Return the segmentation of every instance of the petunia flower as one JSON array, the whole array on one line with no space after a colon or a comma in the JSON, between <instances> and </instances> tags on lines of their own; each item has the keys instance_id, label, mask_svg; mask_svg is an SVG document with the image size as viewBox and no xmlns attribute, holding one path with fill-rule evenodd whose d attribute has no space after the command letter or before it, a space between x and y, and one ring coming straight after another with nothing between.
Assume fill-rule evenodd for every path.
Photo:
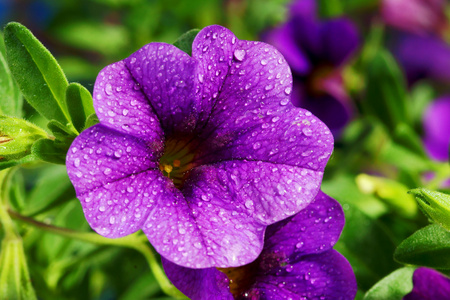
<instances>
[{"instance_id":1,"label":"petunia flower","mask_svg":"<svg viewBox=\"0 0 450 300\"><path fill-rule=\"evenodd\" d=\"M307 109L324 121L334 134L338 134L351 118L352 112L351 102L343 83L342 71L346 63L359 45L359 38L355 25L349 20L345 18L340 18L324 21L319 20L317 14L317 4L315 0L296 0L290 7L289 11L290 15L288 21L280 26L264 34L263 39L277 48L285 57L293 72L293 94L291 99L294 105Z\"/></svg>"},{"instance_id":2,"label":"petunia flower","mask_svg":"<svg viewBox=\"0 0 450 300\"><path fill-rule=\"evenodd\" d=\"M355 277L351 267L346 259L336 251L332 249L339 237L344 225L344 217L342 209L339 203L320 191L314 201L306 208L296 215L268 227L263 251L255 261L247 265L235 268L218 269L214 268L202 269L190 269L179 266L163 259L163 265L167 275L174 285L188 297L196 300L219 299L340 299L354 299L357 290Z\"/></svg>"},{"instance_id":3,"label":"petunia flower","mask_svg":"<svg viewBox=\"0 0 450 300\"><path fill-rule=\"evenodd\" d=\"M402 299L407 300L444 300L449 298L450 292L450 279L442 274L432 269L421 267L414 271L413 278L413 290Z\"/></svg>"},{"instance_id":4,"label":"petunia flower","mask_svg":"<svg viewBox=\"0 0 450 300\"><path fill-rule=\"evenodd\" d=\"M308 111L293 106L289 101L292 85L291 72L282 55L268 44L239 40L228 29L218 26L209 26L199 32L192 45L192 57L172 45L161 43L148 44L127 58L104 68L97 77L94 88L94 105L100 123L82 132L72 144L67 156L67 170L90 226L101 235L113 238L124 236L142 229L155 249L168 260L187 267L199 268L239 266L253 261L262 251L265 227L297 213L306 207L318 193L324 168L333 148L333 137L327 127Z\"/></svg>"},{"instance_id":5,"label":"petunia flower","mask_svg":"<svg viewBox=\"0 0 450 300\"><path fill-rule=\"evenodd\" d=\"M383 0L381 3L381 14L384 22L389 25L404 31L407 31L411 33L423 35L431 33L440 34L448 27L447 19L445 13L446 0Z\"/></svg>"},{"instance_id":6,"label":"petunia flower","mask_svg":"<svg viewBox=\"0 0 450 300\"><path fill-rule=\"evenodd\" d=\"M426 110L423 117L424 135L424 144L429 156L437 160L444 161L449 160L450 142L450 96L444 96L433 101Z\"/></svg>"},{"instance_id":7,"label":"petunia flower","mask_svg":"<svg viewBox=\"0 0 450 300\"><path fill-rule=\"evenodd\" d=\"M429 79L445 83L450 83L450 47L446 42L435 36L423 36L407 34L402 34L394 46L393 49L394 54L405 72L407 78L410 85L422 79Z\"/></svg>"}]
</instances>

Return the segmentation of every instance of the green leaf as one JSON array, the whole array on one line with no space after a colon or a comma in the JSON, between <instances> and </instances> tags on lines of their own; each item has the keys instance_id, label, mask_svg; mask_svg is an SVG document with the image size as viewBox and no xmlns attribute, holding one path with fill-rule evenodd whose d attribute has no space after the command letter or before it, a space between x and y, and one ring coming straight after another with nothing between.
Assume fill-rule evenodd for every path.
<instances>
[{"instance_id":1,"label":"green leaf","mask_svg":"<svg viewBox=\"0 0 450 300\"><path fill-rule=\"evenodd\" d=\"M87 117L95 112L93 105L93 100L91 95L89 91L81 85L77 83L72 83L67 87L66 94L66 102L72 122L75 128L80 132L84 129Z\"/></svg>"},{"instance_id":2,"label":"green leaf","mask_svg":"<svg viewBox=\"0 0 450 300\"><path fill-rule=\"evenodd\" d=\"M38 140L47 136L46 132L33 124L22 119L4 116L0 116L0 162L20 159L30 154L30 150L33 144Z\"/></svg>"},{"instance_id":3,"label":"green leaf","mask_svg":"<svg viewBox=\"0 0 450 300\"><path fill-rule=\"evenodd\" d=\"M16 83L13 78L6 61L6 54L2 37L0 37L0 100L0 114L12 116L21 117L22 109L22 105L23 99L19 89Z\"/></svg>"},{"instance_id":4,"label":"green leaf","mask_svg":"<svg viewBox=\"0 0 450 300\"><path fill-rule=\"evenodd\" d=\"M0 170L2 170L19 165L30 163L36 161L40 159L31 153L30 155L28 155L19 159L15 159L7 161L0 161Z\"/></svg>"},{"instance_id":5,"label":"green leaf","mask_svg":"<svg viewBox=\"0 0 450 300\"><path fill-rule=\"evenodd\" d=\"M439 269L450 269L450 232L446 230L442 227L436 224L433 224L419 230L403 241L396 249L394 255L395 260L402 263L424 266Z\"/></svg>"},{"instance_id":6,"label":"green leaf","mask_svg":"<svg viewBox=\"0 0 450 300\"><path fill-rule=\"evenodd\" d=\"M398 65L393 57L387 50L380 49L368 65L368 71L366 81L366 98L364 103L367 113L373 115L383 122L386 127L394 131L397 125L401 123L409 124L407 100L406 83L402 73Z\"/></svg>"},{"instance_id":7,"label":"green leaf","mask_svg":"<svg viewBox=\"0 0 450 300\"><path fill-rule=\"evenodd\" d=\"M321 187L323 191L340 202L344 210L346 222L344 229L340 238L334 248L347 258L354 270L358 282L358 286L364 291L372 287L375 283L398 267L391 256L395 249L395 241L392 233L389 228L377 219L369 216L359 209L362 201L367 203L366 211L372 207L376 208L372 200L368 201L365 198L374 196L362 194L358 189L354 180L348 176L338 176L332 180L323 182Z\"/></svg>"},{"instance_id":8,"label":"green leaf","mask_svg":"<svg viewBox=\"0 0 450 300\"><path fill-rule=\"evenodd\" d=\"M65 91L68 84L66 77L55 59L51 54L33 35L26 27L18 23L12 22L5 27L5 41L7 61L12 73L18 84L22 93L27 101L43 116L49 120L54 119L66 124L69 118L65 104Z\"/></svg>"},{"instance_id":9,"label":"green leaf","mask_svg":"<svg viewBox=\"0 0 450 300\"><path fill-rule=\"evenodd\" d=\"M411 218L416 216L418 210L417 205L413 197L408 194L408 188L402 184L396 181L383 177L373 176L365 174L361 174L356 177L356 181L360 190L367 194L374 194L402 215Z\"/></svg>"},{"instance_id":10,"label":"green leaf","mask_svg":"<svg viewBox=\"0 0 450 300\"><path fill-rule=\"evenodd\" d=\"M4 238L1 244L0 255L0 299L30 300L37 299L30 278L26 261L22 240L19 238Z\"/></svg>"},{"instance_id":11,"label":"green leaf","mask_svg":"<svg viewBox=\"0 0 450 300\"><path fill-rule=\"evenodd\" d=\"M65 164L65 160L67 152L69 147L68 146L49 139L41 139L34 143L31 150L33 155L44 161L57 164Z\"/></svg>"},{"instance_id":12,"label":"green leaf","mask_svg":"<svg viewBox=\"0 0 450 300\"><path fill-rule=\"evenodd\" d=\"M318 3L318 8L319 14L321 17L328 18L335 17L341 15L344 11L344 7L342 0L319 0Z\"/></svg>"},{"instance_id":13,"label":"green leaf","mask_svg":"<svg viewBox=\"0 0 450 300\"><path fill-rule=\"evenodd\" d=\"M52 132L57 140L59 140L63 141L69 139L69 140L73 140L76 136L76 135L71 129L66 126L55 120L52 120L48 122L47 126Z\"/></svg>"},{"instance_id":14,"label":"green leaf","mask_svg":"<svg viewBox=\"0 0 450 300\"><path fill-rule=\"evenodd\" d=\"M446 229L450 231L450 195L434 191L429 190L425 188L418 188L408 191L413 195L414 195L421 208L427 216L435 222L439 224Z\"/></svg>"},{"instance_id":15,"label":"green leaf","mask_svg":"<svg viewBox=\"0 0 450 300\"><path fill-rule=\"evenodd\" d=\"M85 128L86 129L90 127L99 123L99 120L95 113L94 113L90 115L89 115L86 121Z\"/></svg>"},{"instance_id":16,"label":"green leaf","mask_svg":"<svg viewBox=\"0 0 450 300\"><path fill-rule=\"evenodd\" d=\"M372 287L365 295L364 300L401 300L407 294L411 291L413 287L412 278L415 268L413 267L404 267L393 272L381 280Z\"/></svg>"},{"instance_id":17,"label":"green leaf","mask_svg":"<svg viewBox=\"0 0 450 300\"><path fill-rule=\"evenodd\" d=\"M193 29L189 31L180 36L173 44L173 45L190 55L192 54L192 45L193 41L200 30L198 29Z\"/></svg>"}]
</instances>

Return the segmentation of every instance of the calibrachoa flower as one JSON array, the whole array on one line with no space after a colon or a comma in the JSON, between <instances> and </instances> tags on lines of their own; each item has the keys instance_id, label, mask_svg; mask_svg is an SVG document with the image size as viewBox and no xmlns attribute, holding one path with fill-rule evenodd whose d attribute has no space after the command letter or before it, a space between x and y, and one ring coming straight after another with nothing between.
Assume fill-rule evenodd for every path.
<instances>
[{"instance_id":1,"label":"calibrachoa flower","mask_svg":"<svg viewBox=\"0 0 450 300\"><path fill-rule=\"evenodd\" d=\"M266 232L264 248L259 257L253 262L242 267L221 269L210 268L206 269L190 269L179 266L163 259L163 265L167 275L174 285L190 298L195 300L224 299L354 299L356 292L356 280L350 265L346 259L332 248L338 239L344 225L344 217L342 209L339 203L320 191L314 201L306 208L295 216L269 226Z\"/></svg>"},{"instance_id":2,"label":"calibrachoa flower","mask_svg":"<svg viewBox=\"0 0 450 300\"><path fill-rule=\"evenodd\" d=\"M293 94L291 99L295 106L299 106L307 109L324 121L334 134L339 132L351 117L352 111L349 97L345 89L341 75L343 67L359 44L359 40L356 28L350 20L341 18L325 21L319 21L317 14L317 4L315 0L297 0L291 5L289 10L290 16L287 22L265 34L264 40L273 45L284 55L293 72Z\"/></svg>"},{"instance_id":3,"label":"calibrachoa flower","mask_svg":"<svg viewBox=\"0 0 450 300\"><path fill-rule=\"evenodd\" d=\"M415 34L423 34L432 33L441 34L448 26L445 10L446 0L383 0L381 6L381 12L384 22L387 24L402 30L408 31Z\"/></svg>"},{"instance_id":4,"label":"calibrachoa flower","mask_svg":"<svg viewBox=\"0 0 450 300\"><path fill-rule=\"evenodd\" d=\"M449 299L450 291L450 279L441 274L435 270L423 267L420 267L414 271L413 278L413 290L402 299L407 300L444 300Z\"/></svg>"},{"instance_id":5,"label":"calibrachoa flower","mask_svg":"<svg viewBox=\"0 0 450 300\"><path fill-rule=\"evenodd\" d=\"M423 118L424 134L424 145L429 155L436 160L445 161L449 159L450 143L450 96L445 96L435 100L430 104L425 113Z\"/></svg>"},{"instance_id":6,"label":"calibrachoa flower","mask_svg":"<svg viewBox=\"0 0 450 300\"><path fill-rule=\"evenodd\" d=\"M412 84L421 79L430 79L446 83L450 83L450 46L442 40L433 36L423 36L404 34L399 38L393 51L397 59L402 66L406 74L409 83Z\"/></svg>"},{"instance_id":7,"label":"calibrachoa flower","mask_svg":"<svg viewBox=\"0 0 450 300\"><path fill-rule=\"evenodd\" d=\"M168 260L184 266L198 268L239 266L253 261L262 250L265 228L304 209L318 193L324 168L333 148L333 138L326 126L308 111L293 107L289 100L292 84L292 77L288 66L281 54L268 44L238 40L231 31L219 26L210 26L199 32L192 45L192 57L172 45L161 43L150 43L124 60L108 66L99 73L94 89L94 104L100 123L82 132L72 144L67 156L68 173L80 200L87 220L94 230L106 237L120 237L142 229L155 249Z\"/></svg>"}]
</instances>

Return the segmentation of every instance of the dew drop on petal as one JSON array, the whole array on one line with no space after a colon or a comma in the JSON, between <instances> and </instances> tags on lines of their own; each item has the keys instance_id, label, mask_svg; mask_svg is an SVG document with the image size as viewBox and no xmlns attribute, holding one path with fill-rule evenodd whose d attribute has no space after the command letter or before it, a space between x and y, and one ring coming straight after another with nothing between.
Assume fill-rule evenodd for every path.
<instances>
[{"instance_id":1,"label":"dew drop on petal","mask_svg":"<svg viewBox=\"0 0 450 300\"><path fill-rule=\"evenodd\" d=\"M289 99L287 98L285 98L280 101L280 105L284 106L288 104L289 103Z\"/></svg>"},{"instance_id":2,"label":"dew drop on petal","mask_svg":"<svg viewBox=\"0 0 450 300\"><path fill-rule=\"evenodd\" d=\"M311 136L312 134L312 129L308 127L306 127L302 129L303 134L306 136Z\"/></svg>"},{"instance_id":3,"label":"dew drop on petal","mask_svg":"<svg viewBox=\"0 0 450 300\"><path fill-rule=\"evenodd\" d=\"M74 161L73 165L76 167L79 167L80 165L80 159L78 158L77 157Z\"/></svg>"},{"instance_id":4,"label":"dew drop on petal","mask_svg":"<svg viewBox=\"0 0 450 300\"><path fill-rule=\"evenodd\" d=\"M247 209L248 207L248 209L252 208L254 203L253 202L252 200L247 200L244 204Z\"/></svg>"},{"instance_id":5,"label":"dew drop on petal","mask_svg":"<svg viewBox=\"0 0 450 300\"><path fill-rule=\"evenodd\" d=\"M103 173L106 175L108 175L113 171L109 168L106 168Z\"/></svg>"},{"instance_id":6,"label":"dew drop on petal","mask_svg":"<svg viewBox=\"0 0 450 300\"><path fill-rule=\"evenodd\" d=\"M109 84L106 84L105 89L105 93L109 95L113 95L111 94L113 93L111 84L107 83Z\"/></svg>"},{"instance_id":7,"label":"dew drop on petal","mask_svg":"<svg viewBox=\"0 0 450 300\"><path fill-rule=\"evenodd\" d=\"M293 90L289 87L287 87L284 91L286 95L289 95L291 92Z\"/></svg>"},{"instance_id":8,"label":"dew drop on petal","mask_svg":"<svg viewBox=\"0 0 450 300\"><path fill-rule=\"evenodd\" d=\"M253 149L256 150L260 148L261 146L262 145L258 142L257 142L253 144Z\"/></svg>"},{"instance_id":9,"label":"dew drop on petal","mask_svg":"<svg viewBox=\"0 0 450 300\"><path fill-rule=\"evenodd\" d=\"M241 61L244 59L246 52L245 54L245 50L241 49L236 49L234 52L234 56L236 60Z\"/></svg>"},{"instance_id":10,"label":"dew drop on petal","mask_svg":"<svg viewBox=\"0 0 450 300\"><path fill-rule=\"evenodd\" d=\"M266 61L268 60L264 60L264 59L260 61L261 65L265 66L265 64L266 66L268 62Z\"/></svg>"}]
</instances>

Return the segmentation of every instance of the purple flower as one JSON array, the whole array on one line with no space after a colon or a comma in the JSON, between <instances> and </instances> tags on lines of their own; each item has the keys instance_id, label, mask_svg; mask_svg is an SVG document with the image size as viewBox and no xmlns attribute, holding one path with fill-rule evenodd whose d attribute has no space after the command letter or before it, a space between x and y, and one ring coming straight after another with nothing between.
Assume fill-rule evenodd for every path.
<instances>
[{"instance_id":1,"label":"purple flower","mask_svg":"<svg viewBox=\"0 0 450 300\"><path fill-rule=\"evenodd\" d=\"M94 107L101 123L84 131L75 139L67 155L67 168L88 222L95 231L106 237L120 237L142 229L155 249L168 260L184 266L198 268L239 266L253 261L262 250L265 227L303 210L318 193L324 168L333 148L333 138L327 127L308 111L293 107L289 100L292 82L290 70L282 55L268 44L238 40L228 29L218 26L210 26L199 32L192 45L192 57L172 45L160 43L149 44L122 61L109 65L98 74L94 89Z\"/></svg>"},{"instance_id":2,"label":"purple flower","mask_svg":"<svg viewBox=\"0 0 450 300\"><path fill-rule=\"evenodd\" d=\"M423 36L404 34L399 39L393 51L397 59L402 66L406 74L409 83L412 84L417 81L423 79L430 79L446 83L450 83L450 46L442 40L433 36Z\"/></svg>"},{"instance_id":3,"label":"purple flower","mask_svg":"<svg viewBox=\"0 0 450 300\"><path fill-rule=\"evenodd\" d=\"M349 97L342 82L341 72L346 62L359 45L359 40L356 28L350 20L342 18L325 21L319 21L316 12L316 0L297 0L290 6L290 16L288 21L280 26L266 33L264 37L265 41L275 46L285 57L293 72L293 94L291 98L293 104L307 109L324 121L335 135L346 125L352 114L352 108Z\"/></svg>"},{"instance_id":4,"label":"purple flower","mask_svg":"<svg viewBox=\"0 0 450 300\"><path fill-rule=\"evenodd\" d=\"M429 155L436 160L445 161L449 159L450 143L450 96L444 96L444 97L434 100L427 109L423 117L424 137L424 145Z\"/></svg>"},{"instance_id":5,"label":"purple flower","mask_svg":"<svg viewBox=\"0 0 450 300\"><path fill-rule=\"evenodd\" d=\"M440 34L448 25L445 13L446 0L383 0L381 7L381 14L385 23L402 30L417 34L435 33Z\"/></svg>"},{"instance_id":6,"label":"purple flower","mask_svg":"<svg viewBox=\"0 0 450 300\"><path fill-rule=\"evenodd\" d=\"M423 267L420 267L414 271L413 278L413 290L402 299L407 300L442 300L449 299L450 291L450 279L441 274L435 270Z\"/></svg>"},{"instance_id":7,"label":"purple flower","mask_svg":"<svg viewBox=\"0 0 450 300\"><path fill-rule=\"evenodd\" d=\"M357 289L355 276L347 260L332 248L338 239L344 225L344 217L342 209L339 203L320 191L314 201L306 208L295 216L269 226L266 233L264 248L259 257L253 262L247 265L236 268L218 269L213 268L203 269L190 269L179 266L163 259L163 265L167 275L176 287L191 299L201 300L214 299L354 299Z\"/></svg>"}]
</instances>

